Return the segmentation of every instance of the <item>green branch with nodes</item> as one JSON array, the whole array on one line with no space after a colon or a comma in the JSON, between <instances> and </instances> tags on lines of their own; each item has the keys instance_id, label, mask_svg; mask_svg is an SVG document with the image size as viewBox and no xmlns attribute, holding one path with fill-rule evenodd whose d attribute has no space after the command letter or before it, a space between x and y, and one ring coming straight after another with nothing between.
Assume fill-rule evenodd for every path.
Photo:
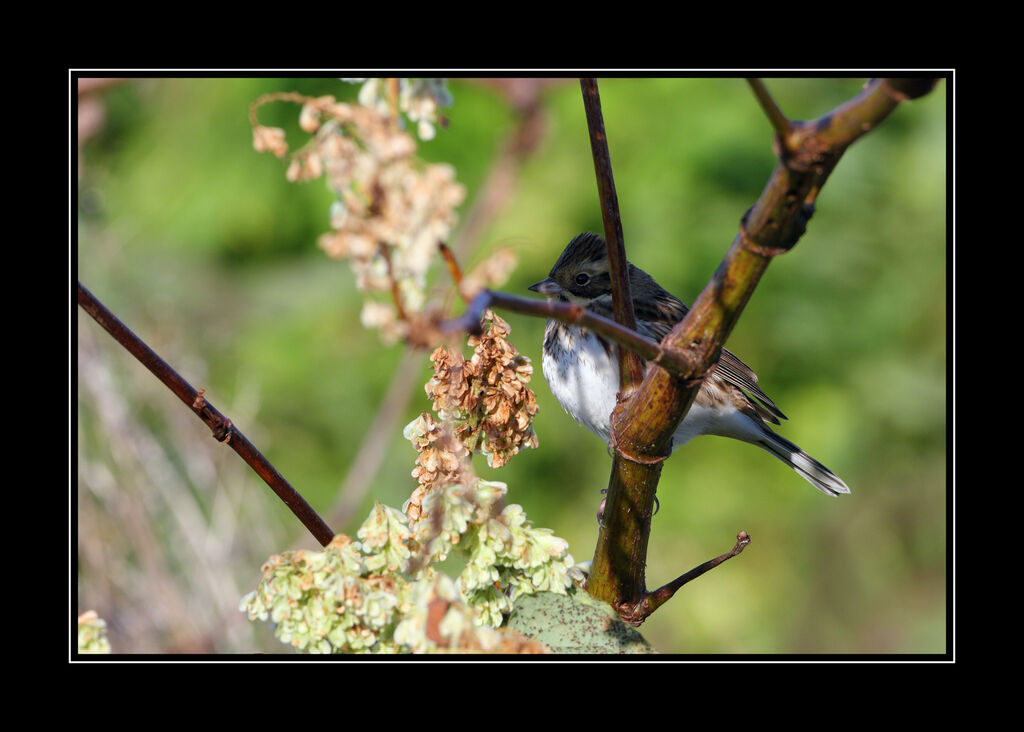
<instances>
[{"instance_id":1,"label":"green branch with nodes","mask_svg":"<svg viewBox=\"0 0 1024 732\"><path fill-rule=\"evenodd\" d=\"M612 415L612 442L622 479L610 482L602 526L588 584L588 592L611 603L625 620L638 625L679 587L669 584L670 592L647 592L644 571L654 496L664 460L670 453L673 432L688 412L706 373L716 364L724 344L772 258L790 250L805 232L819 192L848 146L887 117L903 101L929 92L937 80L875 79L868 82L858 96L816 120L797 122L787 121L759 80L751 84L776 133L777 163L758 201L742 218L739 231L720 266L687 315L661 343L664 348L688 353L693 368L680 379L661 369L651 369L638 389L618 404Z\"/></svg>"}]
</instances>

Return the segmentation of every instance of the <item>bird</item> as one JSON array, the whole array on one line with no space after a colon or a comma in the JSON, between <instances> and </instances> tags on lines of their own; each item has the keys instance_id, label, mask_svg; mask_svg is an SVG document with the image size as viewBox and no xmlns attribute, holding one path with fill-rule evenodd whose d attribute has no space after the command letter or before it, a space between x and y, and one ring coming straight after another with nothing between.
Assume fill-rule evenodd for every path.
<instances>
[{"instance_id":1,"label":"bird","mask_svg":"<svg viewBox=\"0 0 1024 732\"><path fill-rule=\"evenodd\" d=\"M787 418L759 386L756 374L734 354L723 348L718 362L710 369L687 415L673 434L673 451L700 435L719 435L756 445L782 461L821 492L832 497L851 493L846 483L805 451L769 428ZM547 320L542 351L542 372L556 399L571 417L606 442L610 439L610 421L620 384L617 345L591 330L551 318ZM544 279L527 288L545 296L548 300L575 303L602 316L613 318L612 289L606 245L601 236L586 231L571 240ZM638 333L660 342L688 312L688 307L637 266L627 263ZM644 362L645 369L654 368L650 362Z\"/></svg>"}]
</instances>

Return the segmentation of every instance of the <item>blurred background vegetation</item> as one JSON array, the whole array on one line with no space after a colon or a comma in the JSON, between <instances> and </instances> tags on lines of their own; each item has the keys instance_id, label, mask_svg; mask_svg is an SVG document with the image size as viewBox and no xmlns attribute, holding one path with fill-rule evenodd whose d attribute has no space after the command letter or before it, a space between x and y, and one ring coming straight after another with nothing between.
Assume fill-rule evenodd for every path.
<instances>
[{"instance_id":1,"label":"blurred background vegetation","mask_svg":"<svg viewBox=\"0 0 1024 732\"><path fill-rule=\"evenodd\" d=\"M946 88L942 82L931 94L903 106L849 150L824 188L805 238L770 267L727 345L757 371L764 389L791 418L779 430L846 479L853 495L830 500L762 451L734 441L707 437L690 443L665 464L646 568L651 588L730 548L740 528L754 539L744 554L687 586L640 629L660 651L676 653L941 653L947 651ZM408 355L359 325L362 298L346 263L329 259L317 246L333 196L321 182L288 183L281 160L253 151L247 105L265 92L294 91L353 100L359 88L336 79L187 79L125 79L81 97L77 261L78 279L240 427L337 532L354 533L376 499L398 508L416 485L410 474L416 454L400 429L429 405L421 387L429 376L427 353ZM78 611L95 610L105 619L114 652L281 652L269 628L238 611L238 600L258 582L260 564L275 551L319 547L261 480L87 316L77 312ZM774 166L770 126L742 79L600 79L601 94L629 258L690 303L712 274ZM520 263L504 290L519 294L544 276L571 236L603 228L578 80L522 85L453 78L447 128L418 147L423 160L452 163L468 194L459 216L475 225L461 252L466 270L500 246L514 248ZM497 471L475 460L480 476L505 482L533 522L567 539L577 560L590 559L597 537L596 511L611 463L604 445L565 415L540 376L542 321L506 313L513 343L535 362L539 445ZM864 79L767 79L767 85L789 118L815 118L856 94ZM261 107L260 122L286 128L293 150L303 143L296 105ZM530 144L508 149L527 118ZM376 418L389 428L383 440L366 434ZM432 270L437 287L451 288L440 262Z\"/></svg>"}]
</instances>

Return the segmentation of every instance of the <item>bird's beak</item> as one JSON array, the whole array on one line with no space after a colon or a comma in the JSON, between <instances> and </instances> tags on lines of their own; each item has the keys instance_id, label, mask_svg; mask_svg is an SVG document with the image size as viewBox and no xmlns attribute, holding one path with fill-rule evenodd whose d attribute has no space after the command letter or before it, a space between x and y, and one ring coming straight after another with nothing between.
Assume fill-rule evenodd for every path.
<instances>
[{"instance_id":1,"label":"bird's beak","mask_svg":"<svg viewBox=\"0 0 1024 732\"><path fill-rule=\"evenodd\" d=\"M537 292L546 296L553 296L559 294L563 289L553 280L549 277L527 288L532 291Z\"/></svg>"}]
</instances>

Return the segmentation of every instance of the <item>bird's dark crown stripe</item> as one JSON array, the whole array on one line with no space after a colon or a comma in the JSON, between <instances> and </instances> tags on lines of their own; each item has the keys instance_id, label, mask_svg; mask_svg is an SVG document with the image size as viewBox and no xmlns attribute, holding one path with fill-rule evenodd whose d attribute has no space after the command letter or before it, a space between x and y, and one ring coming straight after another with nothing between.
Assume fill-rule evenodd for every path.
<instances>
[{"instance_id":1,"label":"bird's dark crown stripe","mask_svg":"<svg viewBox=\"0 0 1024 732\"><path fill-rule=\"evenodd\" d=\"M574 238L562 253L551 270L549 276L553 276L555 272L564 266L571 263L579 263L591 261L598 261L607 257L607 250L604 240L596 234L589 232L585 232Z\"/></svg>"}]
</instances>

